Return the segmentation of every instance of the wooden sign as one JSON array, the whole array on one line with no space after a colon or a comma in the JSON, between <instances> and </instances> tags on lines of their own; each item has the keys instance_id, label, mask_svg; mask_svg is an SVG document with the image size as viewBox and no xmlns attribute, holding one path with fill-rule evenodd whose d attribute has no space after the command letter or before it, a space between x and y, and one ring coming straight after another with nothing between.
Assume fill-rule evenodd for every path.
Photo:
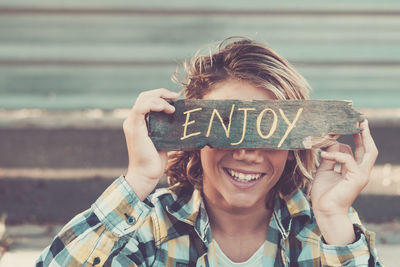
<instances>
[{"instance_id":1,"label":"wooden sign","mask_svg":"<svg viewBox=\"0 0 400 267\"><path fill-rule=\"evenodd\" d=\"M157 149L170 150L188 150L200 148L207 145L220 148L262 148L285 149L308 149L314 147L321 147L333 144L340 135L354 134L360 131L356 123L363 120L361 114L353 109L351 101L321 100L260 100L250 101L228 100L209 100L187 99L172 102L176 109L174 114L168 115L162 112L150 112L148 119L149 135Z\"/></svg>"}]
</instances>

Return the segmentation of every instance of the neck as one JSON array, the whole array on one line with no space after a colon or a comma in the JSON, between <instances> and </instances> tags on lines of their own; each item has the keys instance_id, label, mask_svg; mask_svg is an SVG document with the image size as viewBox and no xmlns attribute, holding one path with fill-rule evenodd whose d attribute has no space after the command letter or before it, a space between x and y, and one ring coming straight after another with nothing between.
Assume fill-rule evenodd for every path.
<instances>
[{"instance_id":1,"label":"neck","mask_svg":"<svg viewBox=\"0 0 400 267\"><path fill-rule=\"evenodd\" d=\"M266 208L265 206L241 209L229 209L209 202L206 196L205 201L206 207L210 222L210 225L213 232L213 235L219 233L227 236L254 235L255 233L260 234L261 232L265 234L268 228L270 219L272 215L272 210Z\"/></svg>"},{"instance_id":2,"label":"neck","mask_svg":"<svg viewBox=\"0 0 400 267\"><path fill-rule=\"evenodd\" d=\"M242 262L249 259L265 241L267 235L270 219L272 215L272 210L266 208L265 203L248 208L228 208L219 202L213 202L205 196L204 197L205 203L209 219L213 237L218 243L222 250L228 258L235 262Z\"/></svg>"}]
</instances>

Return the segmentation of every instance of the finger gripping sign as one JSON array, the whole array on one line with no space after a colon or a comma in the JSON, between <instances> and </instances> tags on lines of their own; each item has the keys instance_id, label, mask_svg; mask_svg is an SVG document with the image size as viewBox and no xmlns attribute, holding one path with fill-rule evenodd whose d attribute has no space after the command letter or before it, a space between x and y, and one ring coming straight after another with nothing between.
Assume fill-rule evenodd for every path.
<instances>
[{"instance_id":1,"label":"finger gripping sign","mask_svg":"<svg viewBox=\"0 0 400 267\"><path fill-rule=\"evenodd\" d=\"M306 149L327 146L333 144L340 135L354 134L360 132L356 123L363 120L360 113L353 109L351 101L325 100L257 100L251 101L229 100L211 100L188 99L174 101L170 104L175 105L175 111L172 115L161 112L150 112L148 119L149 135L157 149L170 150L189 150L201 148L207 145L220 148L261 148L284 149Z\"/></svg>"}]
</instances>

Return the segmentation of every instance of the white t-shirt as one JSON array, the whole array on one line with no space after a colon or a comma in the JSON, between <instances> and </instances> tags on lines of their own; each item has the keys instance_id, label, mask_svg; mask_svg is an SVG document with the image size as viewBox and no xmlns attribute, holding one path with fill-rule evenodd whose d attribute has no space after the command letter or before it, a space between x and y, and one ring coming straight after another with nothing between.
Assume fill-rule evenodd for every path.
<instances>
[{"instance_id":1,"label":"white t-shirt","mask_svg":"<svg viewBox=\"0 0 400 267\"><path fill-rule=\"evenodd\" d=\"M218 264L219 267L247 267L262 266L262 261L264 246L264 242L260 247L248 260L244 262L234 262L229 259L224 253L218 244L214 239L215 244L216 258L217 258Z\"/></svg>"}]
</instances>

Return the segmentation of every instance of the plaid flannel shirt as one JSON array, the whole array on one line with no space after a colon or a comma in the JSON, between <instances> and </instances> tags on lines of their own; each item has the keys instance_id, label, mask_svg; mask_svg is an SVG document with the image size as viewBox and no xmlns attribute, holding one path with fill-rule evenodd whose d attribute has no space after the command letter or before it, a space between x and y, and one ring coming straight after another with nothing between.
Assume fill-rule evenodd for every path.
<instances>
[{"instance_id":1,"label":"plaid flannel shirt","mask_svg":"<svg viewBox=\"0 0 400 267\"><path fill-rule=\"evenodd\" d=\"M217 266L215 251L215 242L212 238L211 230L200 190L186 191L177 187L159 189L144 201L140 201L123 177L120 177L101 195L91 208L72 219L55 238L50 246L45 248L35 266L176 266ZM288 197L275 199L274 209L265 243L263 266L383 266L379 263L374 244L374 234L366 230L361 224L355 211L351 208L350 215L358 237L354 243L344 246L327 245L323 242L309 203L302 191L298 190Z\"/></svg>"}]
</instances>

